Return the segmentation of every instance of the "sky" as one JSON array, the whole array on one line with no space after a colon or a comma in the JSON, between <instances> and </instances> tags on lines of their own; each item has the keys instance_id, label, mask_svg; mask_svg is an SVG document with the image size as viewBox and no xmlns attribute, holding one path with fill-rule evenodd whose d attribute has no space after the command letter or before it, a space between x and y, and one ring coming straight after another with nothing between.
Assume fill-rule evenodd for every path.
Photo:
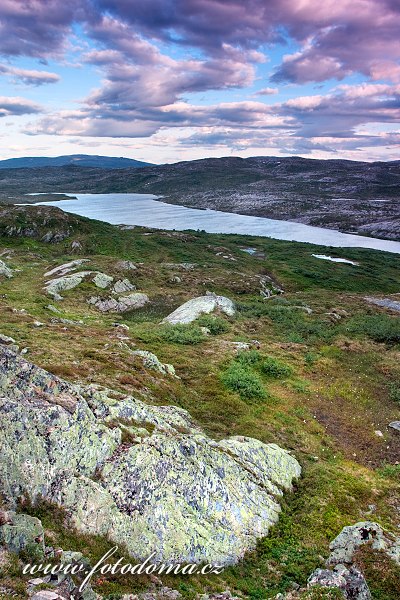
<instances>
[{"instance_id":1,"label":"sky","mask_svg":"<svg viewBox=\"0 0 400 600\"><path fill-rule=\"evenodd\" d=\"M57 156L65 154L94 154L127 157L158 163L222 156L296 155L311 158L342 158L367 161L400 160L400 0L0 0L0 159L22 156Z\"/></svg>"}]
</instances>

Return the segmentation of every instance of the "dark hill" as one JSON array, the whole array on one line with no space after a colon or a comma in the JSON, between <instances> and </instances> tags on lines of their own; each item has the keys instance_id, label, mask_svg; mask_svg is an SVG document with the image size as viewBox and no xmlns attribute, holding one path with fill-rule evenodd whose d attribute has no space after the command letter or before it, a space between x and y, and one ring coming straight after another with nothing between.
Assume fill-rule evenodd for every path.
<instances>
[{"instance_id":1,"label":"dark hill","mask_svg":"<svg viewBox=\"0 0 400 600\"><path fill-rule=\"evenodd\" d=\"M149 163L122 157L113 157L90 155L78 154L76 155L70 155L55 157L24 157L8 159L0 161L0 169L17 168L57 167L72 165L84 167L96 167L106 169L133 168L138 168L152 165Z\"/></svg>"}]
</instances>

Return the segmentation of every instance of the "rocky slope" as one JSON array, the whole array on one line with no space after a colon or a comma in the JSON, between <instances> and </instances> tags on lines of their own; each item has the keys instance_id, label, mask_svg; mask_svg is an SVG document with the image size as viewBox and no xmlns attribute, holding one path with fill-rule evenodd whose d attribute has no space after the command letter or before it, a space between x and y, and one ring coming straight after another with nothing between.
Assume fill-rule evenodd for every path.
<instances>
[{"instance_id":1,"label":"rocky slope","mask_svg":"<svg viewBox=\"0 0 400 600\"><path fill-rule=\"evenodd\" d=\"M265 444L247 437L233 437L215 443L195 427L187 413L173 406L161 407L148 406L133 397L72 385L33 365L3 346L0 350L0 407L3 436L1 445L2 495L11 506L22 494L28 494L34 502L40 497L58 504L66 509L74 526L85 533L106 535L113 542L124 545L134 558L144 560L154 552L156 562L205 562L224 564L235 562L255 546L257 538L265 535L278 518L281 489L291 489L292 480L299 477L301 469L296 459L275 444ZM123 431L130 441L122 443Z\"/></svg>"}]
</instances>

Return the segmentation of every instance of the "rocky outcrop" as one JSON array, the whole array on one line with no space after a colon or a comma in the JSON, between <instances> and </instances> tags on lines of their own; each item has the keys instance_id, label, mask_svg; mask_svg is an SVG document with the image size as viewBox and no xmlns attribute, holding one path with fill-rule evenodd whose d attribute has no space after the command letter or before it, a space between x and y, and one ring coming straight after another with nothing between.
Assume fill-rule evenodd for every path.
<instances>
[{"instance_id":1,"label":"rocky outcrop","mask_svg":"<svg viewBox=\"0 0 400 600\"><path fill-rule=\"evenodd\" d=\"M142 307L149 302L149 297L143 293L136 292L125 296L120 296L117 298L103 298L95 296L89 299L88 303L93 305L102 312L122 313Z\"/></svg>"},{"instance_id":2,"label":"rocky outcrop","mask_svg":"<svg viewBox=\"0 0 400 600\"><path fill-rule=\"evenodd\" d=\"M108 536L111 541L125 546L133 557L142 560L155 551L155 561L232 563L254 548L259 537L266 535L279 516L279 499L301 470L295 458L275 444L265 444L247 437L235 437L216 442L207 437L194 423L186 411L172 406L150 406L137 399L94 387L73 385L29 363L5 347L0 347L0 415L3 433L0 442L1 493L11 508L21 494L28 494L34 502L41 497L64 507L72 525L83 532ZM121 444L123 428L129 430L129 438Z\"/></svg>"},{"instance_id":3,"label":"rocky outcrop","mask_svg":"<svg viewBox=\"0 0 400 600\"><path fill-rule=\"evenodd\" d=\"M0 261L0 277L12 278L13 276L12 271L1 259Z\"/></svg>"},{"instance_id":4,"label":"rocky outcrop","mask_svg":"<svg viewBox=\"0 0 400 600\"><path fill-rule=\"evenodd\" d=\"M48 271L44 275L44 277L52 277L56 275L61 278L71 272L76 271L77 267L82 265L84 263L91 261L88 259L78 259L73 261L59 265Z\"/></svg>"},{"instance_id":5,"label":"rocky outcrop","mask_svg":"<svg viewBox=\"0 0 400 600\"><path fill-rule=\"evenodd\" d=\"M129 292L134 290L137 288L126 278L122 280L117 280L113 286L112 291L112 293L119 294Z\"/></svg>"},{"instance_id":6,"label":"rocky outcrop","mask_svg":"<svg viewBox=\"0 0 400 600\"><path fill-rule=\"evenodd\" d=\"M136 350L131 352L132 355L140 357L142 359L144 367L158 372L164 375L170 375L177 378L173 365L166 363L161 363L161 362L156 355L148 351Z\"/></svg>"},{"instance_id":7,"label":"rocky outcrop","mask_svg":"<svg viewBox=\"0 0 400 600\"><path fill-rule=\"evenodd\" d=\"M317 569L310 577L308 581L308 588L319 586L325 588L335 588L340 590L346 600L371 600L371 595L368 586L362 573L354 566L348 568L343 565L338 565L333 570L325 569Z\"/></svg>"},{"instance_id":8,"label":"rocky outcrop","mask_svg":"<svg viewBox=\"0 0 400 600\"><path fill-rule=\"evenodd\" d=\"M46 282L44 288L46 292L56 300L59 301L63 299L60 293L66 291L76 288L79 285L85 280L89 280L98 288L104 289L110 286L114 278L98 271L81 271L72 273L52 279Z\"/></svg>"},{"instance_id":9,"label":"rocky outcrop","mask_svg":"<svg viewBox=\"0 0 400 600\"><path fill-rule=\"evenodd\" d=\"M389 423L389 427L399 432L400 432L400 421L393 421Z\"/></svg>"},{"instance_id":10,"label":"rocky outcrop","mask_svg":"<svg viewBox=\"0 0 400 600\"><path fill-rule=\"evenodd\" d=\"M179 307L169 315L163 319L162 323L179 324L187 324L192 322L203 314L208 314L217 310L218 310L232 317L235 313L235 307L233 301L228 298L209 293L207 295L194 298L188 301Z\"/></svg>"},{"instance_id":11,"label":"rocky outcrop","mask_svg":"<svg viewBox=\"0 0 400 600\"><path fill-rule=\"evenodd\" d=\"M369 303L374 304L381 307L387 308L394 311L399 312L400 312L400 300L395 300L388 298L365 297L365 300Z\"/></svg>"},{"instance_id":12,"label":"rocky outcrop","mask_svg":"<svg viewBox=\"0 0 400 600\"><path fill-rule=\"evenodd\" d=\"M383 529L378 523L366 521L357 523L355 525L344 527L338 536L331 542L330 547L331 553L326 564L332 565L343 564L352 564L354 556L358 549L365 544L370 543L373 550L382 550L400 566L400 538L396 538L391 534Z\"/></svg>"},{"instance_id":13,"label":"rocky outcrop","mask_svg":"<svg viewBox=\"0 0 400 600\"><path fill-rule=\"evenodd\" d=\"M70 236L80 225L80 218L65 212L58 208L49 206L17 206L4 206L0 208L0 235L10 237L27 237L37 239L43 242L52 243L61 242Z\"/></svg>"},{"instance_id":14,"label":"rocky outcrop","mask_svg":"<svg viewBox=\"0 0 400 600\"><path fill-rule=\"evenodd\" d=\"M341 591L345 600L371 600L371 594L363 574L354 563L358 551L364 544L369 544L373 550L384 552L388 557L400 566L400 539L383 529L378 523L367 521L358 523L343 528L337 537L330 544L331 553L326 562L327 567L334 568L318 569L313 572L308 581L308 588L316 586L327 588L335 588Z\"/></svg>"}]
</instances>

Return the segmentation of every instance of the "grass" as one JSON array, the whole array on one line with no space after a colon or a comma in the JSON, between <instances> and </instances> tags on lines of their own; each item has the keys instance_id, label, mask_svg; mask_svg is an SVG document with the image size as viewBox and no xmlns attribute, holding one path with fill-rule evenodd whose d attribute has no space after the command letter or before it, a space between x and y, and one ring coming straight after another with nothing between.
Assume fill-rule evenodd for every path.
<instances>
[{"instance_id":1,"label":"grass","mask_svg":"<svg viewBox=\"0 0 400 600\"><path fill-rule=\"evenodd\" d=\"M304 587L312 569L323 566L329 544L342 527L370 517L396 533L400 492L397 433L387 429L387 423L398 418L398 319L365 304L364 295L394 293L400 291L400 273L391 254L350 248L340 252L347 258L360 262L360 268L315 260L310 253L336 254L338 250L247 236L211 235L199 233L157 232L139 228L127 231L82 218L73 236L84 246L80 254L71 254L70 241L48 245L29 238L0 238L0 248L11 248L10 258L1 258L14 269L21 269L12 280L1 281L1 333L14 337L20 346L30 348L26 358L72 381L104 385L155 404L171 404L187 409L208 434L217 440L232 435L246 435L290 449L302 464L303 474L292 494L284 495L280 521L238 565L227 568L221 577L164 578L163 583L178 590L189 600L201 594L230 588L235 594L262 600L290 591L294 582ZM66 294L59 306L65 318L84 321L84 326L69 326L49 322L54 315L45 308L51 301L43 291L43 274L48 268L80 257L92 260L87 265L120 278L116 263L125 258L138 265L137 271L124 274L152 300L145 308L122 315L102 315L85 302L93 291L90 285ZM233 298L239 310L234 320L207 314L188 326L163 326L159 321L185 301L208 290ZM110 547L106 539L82 536L67 525L65 515L48 506L40 505L28 509L39 516L52 536L51 544L82 552L93 561ZM375 566L365 558L366 575L374 600L398 600L397 573L378 558ZM153 351L162 362L173 364L180 379L163 377L146 370L121 343L121 335L129 348ZM144 589L149 582L117 578L97 584L96 590L104 595L130 593ZM285 288L285 297L264 301L259 294L259 276L267 274ZM232 341L253 342L258 348L236 354ZM262 261L239 250L252 245L267 256ZM164 263L196 263L192 271L165 268ZM326 314L339 307L349 313L336 323ZM328 592L313 590L300 596L308 599L328 598ZM18 587L16 564L2 577ZM216 254L221 246L237 260L228 262ZM128 331L112 326L115 321L130 326ZM375 428L384 431L384 442L374 434ZM179 274L182 283L171 283L171 275ZM41 329L33 326L34 319L46 323ZM205 336L200 327L207 327L212 335ZM309 314L299 307L308 305L313 311ZM373 517L368 513L370 504L376 507ZM12 309L26 309L26 314L16 313Z\"/></svg>"}]
</instances>

